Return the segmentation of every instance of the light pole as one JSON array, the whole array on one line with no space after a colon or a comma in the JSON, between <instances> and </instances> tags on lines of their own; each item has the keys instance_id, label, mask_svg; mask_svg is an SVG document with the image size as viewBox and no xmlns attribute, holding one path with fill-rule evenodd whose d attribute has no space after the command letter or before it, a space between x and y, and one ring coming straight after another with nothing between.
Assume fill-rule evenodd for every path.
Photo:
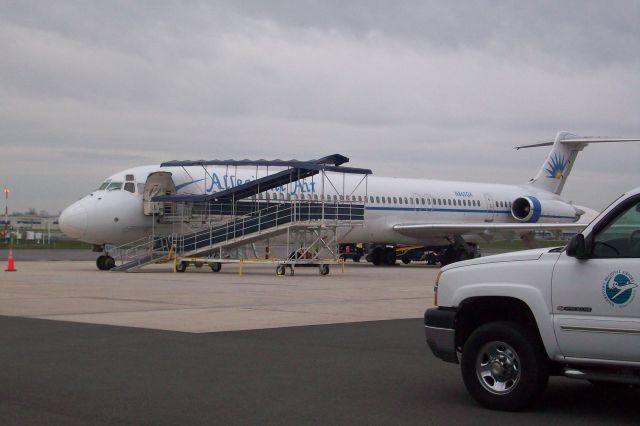
<instances>
[{"instance_id":1,"label":"light pole","mask_svg":"<svg viewBox=\"0 0 640 426\"><path fill-rule=\"evenodd\" d=\"M4 224L5 232L5 239L6 241L10 240L8 225L8 200L10 191L8 187L5 186L3 190L3 191L5 195L5 220Z\"/></svg>"}]
</instances>

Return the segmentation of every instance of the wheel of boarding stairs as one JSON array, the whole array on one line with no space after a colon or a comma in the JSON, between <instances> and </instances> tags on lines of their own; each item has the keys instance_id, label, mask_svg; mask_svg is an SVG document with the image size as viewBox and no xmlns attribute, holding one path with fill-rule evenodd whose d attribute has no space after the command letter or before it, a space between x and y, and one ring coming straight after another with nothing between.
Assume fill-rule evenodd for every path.
<instances>
[{"instance_id":1,"label":"wheel of boarding stairs","mask_svg":"<svg viewBox=\"0 0 640 426\"><path fill-rule=\"evenodd\" d=\"M213 262L215 263L211 263L210 266L213 272L219 272L221 269L221 263L219 262Z\"/></svg>"},{"instance_id":2,"label":"wheel of boarding stairs","mask_svg":"<svg viewBox=\"0 0 640 426\"><path fill-rule=\"evenodd\" d=\"M276 269L276 274L279 275L285 275L285 271L286 271L285 265L278 265Z\"/></svg>"},{"instance_id":3,"label":"wheel of boarding stairs","mask_svg":"<svg viewBox=\"0 0 640 426\"><path fill-rule=\"evenodd\" d=\"M179 262L176 267L176 272L185 272L188 266L188 263L186 262Z\"/></svg>"},{"instance_id":4,"label":"wheel of boarding stairs","mask_svg":"<svg viewBox=\"0 0 640 426\"><path fill-rule=\"evenodd\" d=\"M321 275L328 275L330 271L329 265L323 264L319 266L319 271Z\"/></svg>"}]
</instances>

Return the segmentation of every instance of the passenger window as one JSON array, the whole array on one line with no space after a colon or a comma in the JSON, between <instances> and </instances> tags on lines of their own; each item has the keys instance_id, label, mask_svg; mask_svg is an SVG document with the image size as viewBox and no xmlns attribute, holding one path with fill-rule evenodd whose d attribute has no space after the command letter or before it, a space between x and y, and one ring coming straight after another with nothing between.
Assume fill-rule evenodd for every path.
<instances>
[{"instance_id":1,"label":"passenger window","mask_svg":"<svg viewBox=\"0 0 640 426\"><path fill-rule=\"evenodd\" d=\"M613 219L601 230L595 235L593 245L593 257L602 258L640 258L640 202L635 202L630 207L623 211Z\"/></svg>"},{"instance_id":2,"label":"passenger window","mask_svg":"<svg viewBox=\"0 0 640 426\"><path fill-rule=\"evenodd\" d=\"M379 196L377 196L375 197L376 203L380 203L380 199Z\"/></svg>"},{"instance_id":3,"label":"passenger window","mask_svg":"<svg viewBox=\"0 0 640 426\"><path fill-rule=\"evenodd\" d=\"M446 200L448 201L448 205L451 206L452 204L451 199Z\"/></svg>"},{"instance_id":4,"label":"passenger window","mask_svg":"<svg viewBox=\"0 0 640 426\"><path fill-rule=\"evenodd\" d=\"M131 193L135 193L135 184L132 182L126 182L124 186L124 190L129 192Z\"/></svg>"},{"instance_id":5,"label":"passenger window","mask_svg":"<svg viewBox=\"0 0 640 426\"><path fill-rule=\"evenodd\" d=\"M403 201L401 196L399 199L399 204L403 204Z\"/></svg>"},{"instance_id":6,"label":"passenger window","mask_svg":"<svg viewBox=\"0 0 640 426\"><path fill-rule=\"evenodd\" d=\"M393 203L396 204L397 204L397 198L395 197L393 197Z\"/></svg>"},{"instance_id":7,"label":"passenger window","mask_svg":"<svg viewBox=\"0 0 640 426\"><path fill-rule=\"evenodd\" d=\"M409 204L409 203L406 197L404 199L405 204Z\"/></svg>"}]
</instances>

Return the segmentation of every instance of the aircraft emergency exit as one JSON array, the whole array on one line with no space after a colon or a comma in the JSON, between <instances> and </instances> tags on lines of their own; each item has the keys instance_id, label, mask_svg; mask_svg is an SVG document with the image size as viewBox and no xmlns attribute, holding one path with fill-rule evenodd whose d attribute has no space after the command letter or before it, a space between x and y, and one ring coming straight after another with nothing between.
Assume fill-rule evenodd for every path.
<instances>
[{"instance_id":1,"label":"aircraft emergency exit","mask_svg":"<svg viewBox=\"0 0 640 426\"><path fill-rule=\"evenodd\" d=\"M442 264L473 257L475 244L484 241L530 236L536 231L572 229L578 231L588 224L584 219L595 216L591 209L575 206L560 196L579 152L591 143L640 141L640 139L618 139L594 137L582 137L566 132L559 132L554 141L517 147L517 149L551 145L551 150L537 174L526 184L514 185L382 177L370 176L366 184L347 196L347 201L362 202L365 206L365 226L349 230L340 240L345 243L367 242L380 244L370 255L374 264L395 263L395 252L384 248L386 244L406 244L430 247L443 251ZM104 251L97 261L99 269L109 269L116 264L108 252L109 245L120 245L163 230L161 218L167 208L166 203L150 201L157 195L186 194L210 194L236 187L258 179L257 173L249 170L233 171L223 167L163 167L152 165L123 170L107 178L97 189L65 209L59 217L60 228L68 236L94 245L98 251ZM257 196L269 200L332 200L312 179L302 179L285 186L274 188Z\"/></svg>"}]
</instances>

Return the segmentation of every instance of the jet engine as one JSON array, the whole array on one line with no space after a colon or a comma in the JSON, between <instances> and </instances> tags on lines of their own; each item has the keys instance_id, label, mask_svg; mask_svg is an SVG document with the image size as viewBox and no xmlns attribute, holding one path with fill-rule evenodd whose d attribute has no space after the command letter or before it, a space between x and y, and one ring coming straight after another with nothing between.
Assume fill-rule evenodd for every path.
<instances>
[{"instance_id":1,"label":"jet engine","mask_svg":"<svg viewBox=\"0 0 640 426\"><path fill-rule=\"evenodd\" d=\"M578 219L581 212L577 210L574 206L565 202L556 200L541 200L532 196L526 196L518 198L512 202L511 214L517 220L521 222L533 223L538 222L542 218L544 222L573 221Z\"/></svg>"}]
</instances>

